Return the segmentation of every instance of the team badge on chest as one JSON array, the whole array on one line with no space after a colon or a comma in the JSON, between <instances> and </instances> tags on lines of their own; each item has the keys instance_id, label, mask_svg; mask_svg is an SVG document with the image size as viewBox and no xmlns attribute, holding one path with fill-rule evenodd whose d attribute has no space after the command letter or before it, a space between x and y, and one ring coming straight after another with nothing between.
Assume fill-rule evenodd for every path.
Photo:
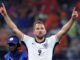
<instances>
[{"instance_id":1,"label":"team badge on chest","mask_svg":"<svg viewBox=\"0 0 80 60\"><path fill-rule=\"evenodd\" d=\"M43 46L45 48L49 47L48 46L48 43L44 43Z\"/></svg>"}]
</instances>

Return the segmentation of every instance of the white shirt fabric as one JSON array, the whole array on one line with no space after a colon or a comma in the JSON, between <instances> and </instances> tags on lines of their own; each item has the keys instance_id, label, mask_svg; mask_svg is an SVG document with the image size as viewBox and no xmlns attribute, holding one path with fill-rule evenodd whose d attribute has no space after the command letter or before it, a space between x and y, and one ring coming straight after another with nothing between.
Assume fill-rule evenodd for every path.
<instances>
[{"instance_id":1,"label":"white shirt fabric","mask_svg":"<svg viewBox=\"0 0 80 60\"><path fill-rule=\"evenodd\" d=\"M52 37L45 38L45 41L41 43L36 42L35 39L35 38L25 35L24 35L22 40L22 42L23 40L26 45L28 49L28 56L29 60L52 60L52 56L54 47L55 45L58 41L58 38L57 40L56 35L50 36Z\"/></svg>"}]
</instances>

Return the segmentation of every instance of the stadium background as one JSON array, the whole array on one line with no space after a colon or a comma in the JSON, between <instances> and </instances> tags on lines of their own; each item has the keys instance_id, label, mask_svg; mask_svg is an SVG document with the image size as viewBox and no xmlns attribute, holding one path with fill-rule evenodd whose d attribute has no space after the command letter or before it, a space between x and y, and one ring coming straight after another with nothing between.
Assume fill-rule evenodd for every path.
<instances>
[{"instance_id":1,"label":"stadium background","mask_svg":"<svg viewBox=\"0 0 80 60\"><path fill-rule=\"evenodd\" d=\"M73 7L76 7L77 12L78 10L79 16L77 20L78 21L75 21L73 25L66 35L63 36L59 44L57 45L56 46L54 52L53 60L76 60L80 59L79 55L80 57L80 9L79 11L80 7L80 1L78 0L0 0L0 6L2 2L5 4L7 11L9 15L12 19L14 22L18 27L21 31L28 35L33 36L32 29L34 21L38 19L44 22L45 25L48 33L47 32L47 36L49 36L58 32L65 23L70 19ZM3 59L4 54L8 51L8 47L6 41L6 40L8 36L13 35L12 31L9 29L2 16L0 14L0 60L4 60Z\"/></svg>"}]
</instances>

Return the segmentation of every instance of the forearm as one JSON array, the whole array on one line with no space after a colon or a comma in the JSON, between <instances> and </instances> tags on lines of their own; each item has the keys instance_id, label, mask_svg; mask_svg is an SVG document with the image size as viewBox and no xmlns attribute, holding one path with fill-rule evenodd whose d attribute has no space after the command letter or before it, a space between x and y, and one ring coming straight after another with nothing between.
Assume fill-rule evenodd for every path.
<instances>
[{"instance_id":1,"label":"forearm","mask_svg":"<svg viewBox=\"0 0 80 60\"><path fill-rule=\"evenodd\" d=\"M71 18L62 28L61 30L63 33L61 34L65 34L71 27L75 20Z\"/></svg>"},{"instance_id":2,"label":"forearm","mask_svg":"<svg viewBox=\"0 0 80 60\"><path fill-rule=\"evenodd\" d=\"M72 18L62 27L62 29L56 34L59 40L64 34L66 34L71 27L75 20Z\"/></svg>"},{"instance_id":3,"label":"forearm","mask_svg":"<svg viewBox=\"0 0 80 60\"><path fill-rule=\"evenodd\" d=\"M62 28L56 35L58 39L59 40L60 40L62 36L66 33L68 33L66 32L70 29L76 18L78 18L78 12L74 10L76 9L74 7L71 18Z\"/></svg>"},{"instance_id":4,"label":"forearm","mask_svg":"<svg viewBox=\"0 0 80 60\"><path fill-rule=\"evenodd\" d=\"M10 29L12 30L17 28L15 24L13 23L11 19L8 15L7 13L4 17L3 15L5 21Z\"/></svg>"},{"instance_id":5,"label":"forearm","mask_svg":"<svg viewBox=\"0 0 80 60\"><path fill-rule=\"evenodd\" d=\"M10 17L8 15L5 7L3 3L2 2L2 7L0 7L0 13L4 18L4 19L8 26L16 35L17 36L20 38L24 35L23 34L12 21Z\"/></svg>"},{"instance_id":6,"label":"forearm","mask_svg":"<svg viewBox=\"0 0 80 60\"><path fill-rule=\"evenodd\" d=\"M6 14L7 15L3 16L5 21L10 29L14 32L12 33L16 33L14 34L19 37L21 39L23 35L23 34L12 21L10 17Z\"/></svg>"}]
</instances>

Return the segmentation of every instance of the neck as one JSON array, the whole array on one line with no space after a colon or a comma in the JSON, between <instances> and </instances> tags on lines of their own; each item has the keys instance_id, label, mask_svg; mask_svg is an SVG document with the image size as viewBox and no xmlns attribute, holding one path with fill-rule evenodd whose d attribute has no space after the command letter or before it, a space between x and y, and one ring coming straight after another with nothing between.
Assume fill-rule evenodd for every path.
<instances>
[{"instance_id":1,"label":"neck","mask_svg":"<svg viewBox=\"0 0 80 60\"><path fill-rule=\"evenodd\" d=\"M39 43L41 43L45 41L45 38L44 37L40 38L36 37L35 41Z\"/></svg>"}]
</instances>

